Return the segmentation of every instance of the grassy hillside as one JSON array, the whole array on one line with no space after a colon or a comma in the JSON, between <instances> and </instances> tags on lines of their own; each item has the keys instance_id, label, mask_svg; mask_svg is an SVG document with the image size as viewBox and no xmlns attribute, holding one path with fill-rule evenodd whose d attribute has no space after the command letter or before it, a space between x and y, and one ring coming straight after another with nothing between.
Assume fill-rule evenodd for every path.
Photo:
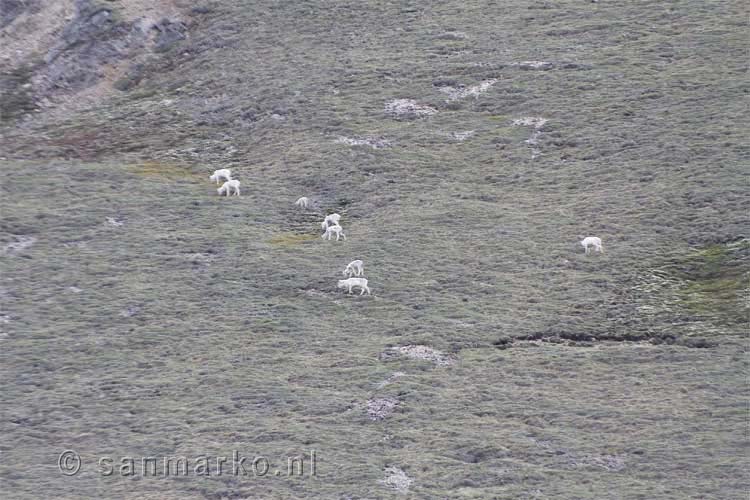
<instances>
[{"instance_id":1,"label":"grassy hillside","mask_svg":"<svg viewBox=\"0 0 750 500\"><path fill-rule=\"evenodd\" d=\"M62 90L30 112L35 79L15 69L0 81L18 105L1 120L0 342L1 482L13 498L622 498L742 498L747 494L748 256L746 17L740 2L504 2L276 2L173 3L183 14L184 36L160 40L170 24L119 67L123 78L77 102L77 94ZM268 477L102 477L98 458L230 455L234 451L271 460ZM373 296L348 296L335 287L345 264L362 258ZM228 166L242 182L243 197L219 199L208 175ZM316 451L316 476L285 477L286 457ZM93 32L93 47L129 30L129 18L112 6L112 28ZM320 219L339 211L347 241L322 241ZM74 478L61 475L56 460L65 448L79 452L84 466ZM602 237L606 254L585 255L577 240L589 234ZM300 195L313 198L315 207L301 211L292 204ZM400 115L388 104L399 98L415 101Z\"/></svg>"}]
</instances>

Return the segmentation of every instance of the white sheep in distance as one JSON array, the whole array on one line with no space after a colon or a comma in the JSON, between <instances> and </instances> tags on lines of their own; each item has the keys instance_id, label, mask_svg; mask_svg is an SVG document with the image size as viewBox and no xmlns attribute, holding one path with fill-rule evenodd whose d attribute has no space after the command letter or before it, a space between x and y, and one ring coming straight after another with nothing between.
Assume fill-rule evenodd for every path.
<instances>
[{"instance_id":1,"label":"white sheep in distance","mask_svg":"<svg viewBox=\"0 0 750 500\"><path fill-rule=\"evenodd\" d=\"M306 197L300 197L295 203L296 206L302 208L307 209L309 206L309 199Z\"/></svg>"},{"instance_id":2,"label":"white sheep in distance","mask_svg":"<svg viewBox=\"0 0 750 500\"><path fill-rule=\"evenodd\" d=\"M331 225L338 225L339 222L341 217L338 213L334 213L325 217L324 221L321 224L321 228L325 230L328 226L330 221Z\"/></svg>"},{"instance_id":3,"label":"white sheep in distance","mask_svg":"<svg viewBox=\"0 0 750 500\"><path fill-rule=\"evenodd\" d=\"M344 280L338 280L338 288L347 288L350 295L353 287L360 287L361 289L360 296L364 294L365 290L369 296L371 292L368 286L368 280L364 278L351 278Z\"/></svg>"},{"instance_id":4,"label":"white sheep in distance","mask_svg":"<svg viewBox=\"0 0 750 500\"><path fill-rule=\"evenodd\" d=\"M233 190L236 196L240 196L240 181L235 179L231 180L225 182L221 187L216 190L220 196L226 194L227 197L231 195Z\"/></svg>"},{"instance_id":5,"label":"white sheep in distance","mask_svg":"<svg viewBox=\"0 0 750 500\"><path fill-rule=\"evenodd\" d=\"M590 247L593 247L595 251L599 252L604 253L601 239L597 237L586 237L581 240L580 244L584 247L586 255L590 253Z\"/></svg>"},{"instance_id":6,"label":"white sheep in distance","mask_svg":"<svg viewBox=\"0 0 750 500\"><path fill-rule=\"evenodd\" d=\"M231 177L231 169L219 169L214 172L209 178L211 181L215 181L217 186L222 178L228 181L232 180Z\"/></svg>"},{"instance_id":7,"label":"white sheep in distance","mask_svg":"<svg viewBox=\"0 0 750 500\"><path fill-rule=\"evenodd\" d=\"M348 264L343 272L343 275L349 277L362 275L364 271L364 266L362 260L354 260Z\"/></svg>"},{"instance_id":8,"label":"white sheep in distance","mask_svg":"<svg viewBox=\"0 0 750 500\"><path fill-rule=\"evenodd\" d=\"M336 233L336 241L339 241L340 237L343 237L345 241L347 236L343 233L343 229L340 225L336 224L337 225L328 226L325 231L325 232L321 237L324 239L331 240L333 234Z\"/></svg>"}]
</instances>

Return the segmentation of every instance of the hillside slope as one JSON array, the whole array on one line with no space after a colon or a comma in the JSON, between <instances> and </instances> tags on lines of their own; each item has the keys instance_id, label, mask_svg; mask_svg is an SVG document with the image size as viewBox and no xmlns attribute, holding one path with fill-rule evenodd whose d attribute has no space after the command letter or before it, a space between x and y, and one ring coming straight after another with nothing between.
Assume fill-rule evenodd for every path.
<instances>
[{"instance_id":1,"label":"hillside slope","mask_svg":"<svg viewBox=\"0 0 750 500\"><path fill-rule=\"evenodd\" d=\"M566 498L743 498L748 488L747 446L748 194L746 16L741 3L532 1L492 2L151 2L60 1L66 21L53 27L40 3L5 1L1 30L7 40L24 40L23 21L37 35L22 53L3 48L1 146L0 304L3 456L0 477L13 498ZM232 455L269 457L268 477L221 475L170 478L102 476L97 463L100 457ZM345 264L363 258L373 296L349 297L335 287ZM215 168L231 168L243 183L243 197L220 199L208 177ZM316 451L316 476L286 477L286 457ZM334 211L341 213L347 241L321 240L320 219ZM59 473L57 459L64 449L76 450L84 465L74 478ZM585 255L577 240L588 234L602 237L606 254ZM315 200L307 212L292 205L300 195Z\"/></svg>"}]
</instances>

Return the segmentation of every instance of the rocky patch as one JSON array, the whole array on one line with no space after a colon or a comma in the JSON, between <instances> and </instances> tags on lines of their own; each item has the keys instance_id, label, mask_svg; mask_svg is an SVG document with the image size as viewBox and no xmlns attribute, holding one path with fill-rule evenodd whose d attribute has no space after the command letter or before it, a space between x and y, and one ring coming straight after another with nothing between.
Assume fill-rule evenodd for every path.
<instances>
[{"instance_id":1,"label":"rocky patch","mask_svg":"<svg viewBox=\"0 0 750 500\"><path fill-rule=\"evenodd\" d=\"M384 109L385 113L393 117L400 118L419 118L436 114L438 109L428 106L419 104L414 99L396 99L386 103Z\"/></svg>"},{"instance_id":2,"label":"rocky patch","mask_svg":"<svg viewBox=\"0 0 750 500\"><path fill-rule=\"evenodd\" d=\"M352 138L343 136L339 136L334 142L351 146L367 146L373 149L381 149L391 147L392 143L388 140L381 137L356 137Z\"/></svg>"},{"instance_id":3,"label":"rocky patch","mask_svg":"<svg viewBox=\"0 0 750 500\"><path fill-rule=\"evenodd\" d=\"M440 366L453 365L456 361L455 357L446 354L436 349L423 345L405 345L407 346L393 347L388 349L381 354L381 359L389 359L401 356L413 359L430 361Z\"/></svg>"},{"instance_id":4,"label":"rocky patch","mask_svg":"<svg viewBox=\"0 0 750 500\"><path fill-rule=\"evenodd\" d=\"M498 80L496 79L490 79L479 83L479 84L467 87L463 86L456 87L452 86L446 86L440 87L440 91L448 95L446 102L451 102L469 97L478 97L489 90Z\"/></svg>"},{"instance_id":5,"label":"rocky patch","mask_svg":"<svg viewBox=\"0 0 750 500\"><path fill-rule=\"evenodd\" d=\"M18 253L31 246L36 242L36 238L32 236L19 235L15 237L16 241L6 244L2 249L2 253L6 255L13 255Z\"/></svg>"},{"instance_id":6,"label":"rocky patch","mask_svg":"<svg viewBox=\"0 0 750 500\"><path fill-rule=\"evenodd\" d=\"M400 493L407 493L413 481L402 469L396 466L388 466L384 471L385 477L381 481L385 486Z\"/></svg>"},{"instance_id":7,"label":"rocky patch","mask_svg":"<svg viewBox=\"0 0 750 500\"><path fill-rule=\"evenodd\" d=\"M394 411L399 402L399 401L393 398L376 398L368 400L367 405L367 413L369 418L374 421L385 419L388 416Z\"/></svg>"}]
</instances>

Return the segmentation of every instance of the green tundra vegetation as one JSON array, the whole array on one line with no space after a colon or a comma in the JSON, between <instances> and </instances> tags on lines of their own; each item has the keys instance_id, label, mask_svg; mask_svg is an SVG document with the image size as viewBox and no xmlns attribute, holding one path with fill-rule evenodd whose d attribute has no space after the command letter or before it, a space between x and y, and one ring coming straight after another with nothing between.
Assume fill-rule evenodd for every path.
<instances>
[{"instance_id":1,"label":"green tundra vegetation","mask_svg":"<svg viewBox=\"0 0 750 500\"><path fill-rule=\"evenodd\" d=\"M45 31L42 3L1 0L0 31L26 29L32 59L15 62L9 48L0 50L15 66L0 70L0 385L0 480L4 498L249 499L341 499L436 498L495 499L743 499L748 492L748 218L747 11L742 2L533 0L440 2L204 1L117 2L70 0L71 14L57 30ZM229 456L224 473L144 476L140 457L201 457ZM348 295L336 286L346 264L362 258L372 296ZM208 176L227 167L242 184L242 197L219 197ZM339 212L347 241L323 241L320 221L330 213ZM67 448L79 454L82 468L74 477L61 474L57 458ZM600 236L605 253L583 254L582 236ZM247 457L248 476L230 474L233 451ZM305 474L289 477L286 457L305 456ZM261 478L248 467L258 455L267 458L270 470ZM123 457L135 458L136 472L119 468ZM112 458L113 474L103 475L100 458ZM307 210L293 205L301 195L313 201Z\"/></svg>"}]
</instances>

